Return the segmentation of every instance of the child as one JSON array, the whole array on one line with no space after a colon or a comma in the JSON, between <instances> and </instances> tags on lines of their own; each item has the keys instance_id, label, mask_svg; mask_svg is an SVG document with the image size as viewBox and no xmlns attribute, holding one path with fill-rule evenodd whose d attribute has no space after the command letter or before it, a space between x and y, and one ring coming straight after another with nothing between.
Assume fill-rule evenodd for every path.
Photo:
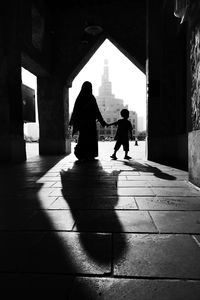
<instances>
[{"instance_id":1,"label":"child","mask_svg":"<svg viewBox=\"0 0 200 300\"><path fill-rule=\"evenodd\" d=\"M116 125L118 126L117 131L115 137L116 143L114 148L114 152L110 157L114 159L117 159L116 154L122 144L125 152L125 156L124 159L132 159L130 158L132 157L128 156L129 146L129 137L132 141L133 138L132 133L132 126L130 121L128 120L129 116L129 111L126 109L122 109L120 113L123 119L121 119L113 123L109 124L106 125L108 126L112 125Z\"/></svg>"}]
</instances>

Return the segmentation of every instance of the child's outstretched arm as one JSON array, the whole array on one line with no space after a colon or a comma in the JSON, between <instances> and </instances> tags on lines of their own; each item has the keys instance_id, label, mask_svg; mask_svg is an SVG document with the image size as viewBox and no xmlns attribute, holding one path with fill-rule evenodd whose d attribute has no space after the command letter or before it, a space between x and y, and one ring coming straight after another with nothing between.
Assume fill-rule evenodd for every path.
<instances>
[{"instance_id":1,"label":"child's outstretched arm","mask_svg":"<svg viewBox=\"0 0 200 300\"><path fill-rule=\"evenodd\" d=\"M116 122L110 123L108 124L107 122L107 126L117 125L118 124L117 120Z\"/></svg>"}]
</instances>

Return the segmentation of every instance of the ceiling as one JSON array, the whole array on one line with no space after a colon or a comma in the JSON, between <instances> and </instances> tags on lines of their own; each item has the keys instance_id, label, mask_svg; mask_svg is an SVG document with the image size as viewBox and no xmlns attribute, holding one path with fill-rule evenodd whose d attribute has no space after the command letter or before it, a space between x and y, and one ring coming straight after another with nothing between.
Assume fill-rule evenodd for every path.
<instances>
[{"instance_id":1,"label":"ceiling","mask_svg":"<svg viewBox=\"0 0 200 300\"><path fill-rule=\"evenodd\" d=\"M109 38L125 55L143 71L145 67L146 53L146 0L72 0L64 2L59 0L55 2L44 0L37 0L33 3L46 22L46 32L49 36L48 42L45 47L49 49L49 39L53 60L53 68L55 72L62 73L62 76L67 77L79 71L90 58L94 52L101 44L105 38ZM95 35L87 33L84 29L89 25L98 25L103 30Z\"/></svg>"}]
</instances>

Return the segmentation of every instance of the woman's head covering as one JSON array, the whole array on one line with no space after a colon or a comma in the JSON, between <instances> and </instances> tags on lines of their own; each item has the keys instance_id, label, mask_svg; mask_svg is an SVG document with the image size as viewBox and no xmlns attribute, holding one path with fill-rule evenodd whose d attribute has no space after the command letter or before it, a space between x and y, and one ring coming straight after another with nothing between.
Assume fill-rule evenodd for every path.
<instances>
[{"instance_id":1,"label":"woman's head covering","mask_svg":"<svg viewBox=\"0 0 200 300\"><path fill-rule=\"evenodd\" d=\"M69 124L73 126L73 130L72 135L73 135L82 128L83 129L85 125L87 128L91 126L91 121L93 123L92 124L97 120L102 124L100 125L105 126L105 122L100 112L95 98L92 93L92 85L89 81L85 81L82 86L81 90L75 102L70 122Z\"/></svg>"},{"instance_id":2,"label":"woman's head covering","mask_svg":"<svg viewBox=\"0 0 200 300\"><path fill-rule=\"evenodd\" d=\"M82 107L84 107L87 101L91 99L92 93L92 86L91 82L87 81L85 81L82 85L80 92L76 99L74 107L74 110L78 108L79 110Z\"/></svg>"},{"instance_id":3,"label":"woman's head covering","mask_svg":"<svg viewBox=\"0 0 200 300\"><path fill-rule=\"evenodd\" d=\"M92 86L91 82L87 81L85 81L82 85L81 90L79 94L79 95L82 94L90 95L91 94L92 96Z\"/></svg>"}]
</instances>

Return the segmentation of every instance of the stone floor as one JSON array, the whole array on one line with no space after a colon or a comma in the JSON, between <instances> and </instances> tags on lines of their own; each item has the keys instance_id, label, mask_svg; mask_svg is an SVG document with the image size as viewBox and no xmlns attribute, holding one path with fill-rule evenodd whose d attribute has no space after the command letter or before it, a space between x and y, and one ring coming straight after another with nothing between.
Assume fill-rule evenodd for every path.
<instances>
[{"instance_id":1,"label":"stone floor","mask_svg":"<svg viewBox=\"0 0 200 300\"><path fill-rule=\"evenodd\" d=\"M152 162L144 159L144 142L136 146L132 141L130 154L134 158L129 161L123 159L123 150L118 151L118 160L109 159L113 149L113 142L101 142L99 148L99 160L81 163L76 160L73 154L63 157L50 156L44 157L30 155L27 162L19 165L2 165L0 171L1 180L0 225L1 246L0 251L0 287L1 299L14 299L18 296L22 299L78 299L173 300L200 300L200 190L188 182L188 172Z\"/></svg>"}]
</instances>

